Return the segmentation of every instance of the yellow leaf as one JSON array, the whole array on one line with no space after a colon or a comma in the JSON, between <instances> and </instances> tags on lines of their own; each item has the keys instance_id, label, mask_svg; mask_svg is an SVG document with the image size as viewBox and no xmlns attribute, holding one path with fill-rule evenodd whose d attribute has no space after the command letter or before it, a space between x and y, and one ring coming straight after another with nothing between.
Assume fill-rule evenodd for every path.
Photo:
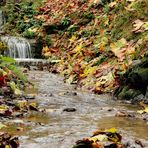
<instances>
[{"instance_id":1,"label":"yellow leaf","mask_svg":"<svg viewBox=\"0 0 148 148\"><path fill-rule=\"evenodd\" d=\"M82 43L78 45L74 48L73 52L78 53L76 52L80 52L83 46Z\"/></svg>"},{"instance_id":2,"label":"yellow leaf","mask_svg":"<svg viewBox=\"0 0 148 148\"><path fill-rule=\"evenodd\" d=\"M117 131L117 129L113 127L114 128L111 128L104 131L107 132L116 133Z\"/></svg>"},{"instance_id":3,"label":"yellow leaf","mask_svg":"<svg viewBox=\"0 0 148 148\"><path fill-rule=\"evenodd\" d=\"M100 134L99 135L91 137L90 139L89 137L89 140L95 142L99 141L103 142L104 141L108 141L108 137L106 135Z\"/></svg>"},{"instance_id":4,"label":"yellow leaf","mask_svg":"<svg viewBox=\"0 0 148 148\"><path fill-rule=\"evenodd\" d=\"M16 88L14 92L14 94L19 96L22 95L22 91Z\"/></svg>"},{"instance_id":5,"label":"yellow leaf","mask_svg":"<svg viewBox=\"0 0 148 148\"><path fill-rule=\"evenodd\" d=\"M70 42L74 42L76 38L77 37L73 35L69 40Z\"/></svg>"},{"instance_id":6,"label":"yellow leaf","mask_svg":"<svg viewBox=\"0 0 148 148\"><path fill-rule=\"evenodd\" d=\"M35 102L33 102L28 105L31 106L35 108L37 107L37 103Z\"/></svg>"},{"instance_id":7,"label":"yellow leaf","mask_svg":"<svg viewBox=\"0 0 148 148\"><path fill-rule=\"evenodd\" d=\"M6 73L3 69L0 69L0 72L2 75L3 76L7 75L7 71Z\"/></svg>"},{"instance_id":8,"label":"yellow leaf","mask_svg":"<svg viewBox=\"0 0 148 148\"><path fill-rule=\"evenodd\" d=\"M142 114L144 113L144 110L138 110L137 113Z\"/></svg>"},{"instance_id":9,"label":"yellow leaf","mask_svg":"<svg viewBox=\"0 0 148 148\"><path fill-rule=\"evenodd\" d=\"M104 52L105 48L106 47L102 44L99 45L99 50L101 53Z\"/></svg>"},{"instance_id":10,"label":"yellow leaf","mask_svg":"<svg viewBox=\"0 0 148 148\"><path fill-rule=\"evenodd\" d=\"M92 74L96 71L97 67L98 66L90 67L89 66L85 68L83 76L89 76L87 75Z\"/></svg>"},{"instance_id":11,"label":"yellow leaf","mask_svg":"<svg viewBox=\"0 0 148 148\"><path fill-rule=\"evenodd\" d=\"M43 47L42 52L44 53L49 52L49 50L48 46L44 46L46 47Z\"/></svg>"},{"instance_id":12,"label":"yellow leaf","mask_svg":"<svg viewBox=\"0 0 148 148\"><path fill-rule=\"evenodd\" d=\"M147 109L146 107L144 111L147 113L148 113L148 106Z\"/></svg>"},{"instance_id":13,"label":"yellow leaf","mask_svg":"<svg viewBox=\"0 0 148 148\"><path fill-rule=\"evenodd\" d=\"M16 104L17 108L18 106L20 110L22 110L27 107L27 101L25 100L20 100L22 101L18 101Z\"/></svg>"},{"instance_id":14,"label":"yellow leaf","mask_svg":"<svg viewBox=\"0 0 148 148\"><path fill-rule=\"evenodd\" d=\"M148 107L147 107L143 110L138 110L137 112L140 114L148 113Z\"/></svg>"}]
</instances>

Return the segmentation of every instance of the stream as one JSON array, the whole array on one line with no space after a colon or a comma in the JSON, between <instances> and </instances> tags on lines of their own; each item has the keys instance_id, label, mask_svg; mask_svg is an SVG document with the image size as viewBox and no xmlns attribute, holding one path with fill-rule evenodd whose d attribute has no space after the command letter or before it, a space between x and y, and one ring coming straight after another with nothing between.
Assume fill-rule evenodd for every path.
<instances>
[{"instance_id":1,"label":"stream","mask_svg":"<svg viewBox=\"0 0 148 148\"><path fill-rule=\"evenodd\" d=\"M63 78L58 75L52 74L47 71L32 71L34 70L28 72L28 76L30 80L35 84L35 87L30 88L30 87L27 88L26 93L33 96L36 96L34 101L38 102L40 108L46 109L46 112L32 112L24 118L12 119L9 120L9 128L6 129L6 131L13 135L18 135L20 140L20 148L72 148L76 141L82 139L82 138L91 136L94 131L101 128L109 128L114 127L118 129L121 134L123 138L123 142L128 144L130 148L135 148L131 146L135 146L137 148L141 148L141 146L134 141L141 141L144 146L148 148L148 124L144 121L142 119L138 119L134 117L115 117L116 113L120 111L127 111L132 114L134 112L138 110L137 106L122 103L111 99L112 97L108 95L96 95L89 92L80 90L76 90L74 85L68 85L63 82ZM71 109L71 112L68 110Z\"/></svg>"}]
</instances>

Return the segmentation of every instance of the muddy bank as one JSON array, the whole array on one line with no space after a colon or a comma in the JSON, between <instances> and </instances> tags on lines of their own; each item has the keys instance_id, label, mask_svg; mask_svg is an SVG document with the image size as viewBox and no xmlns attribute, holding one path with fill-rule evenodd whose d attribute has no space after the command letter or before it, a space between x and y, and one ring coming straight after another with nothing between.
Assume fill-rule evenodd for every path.
<instances>
[{"instance_id":1,"label":"muddy bank","mask_svg":"<svg viewBox=\"0 0 148 148\"><path fill-rule=\"evenodd\" d=\"M36 89L28 88L27 93L34 95L36 94L36 100L41 108L45 108L47 113L39 113L33 112L25 118L19 119L15 124L13 123L11 129L7 129L11 133L16 135L16 132L20 137L20 148L34 148L32 147L41 148L45 148L49 147L58 148L69 148L73 146L77 140L87 137L92 135L92 132L99 128L107 128L114 127L118 129L123 137L123 141L129 143L129 145L135 145L136 148L140 148L139 144L135 144L135 140L138 139L147 147L148 146L147 139L148 141L148 136L146 132L148 129L148 125L145 121L132 117L115 117L116 113L120 111L127 111L131 114L138 109L136 106L124 105L119 102L111 100L111 96L105 95L97 95L82 91L75 90L74 87L63 83L63 79L57 75L51 74L45 71L29 71L29 79L36 84ZM16 129L15 126L23 128L21 130Z\"/></svg>"}]
</instances>

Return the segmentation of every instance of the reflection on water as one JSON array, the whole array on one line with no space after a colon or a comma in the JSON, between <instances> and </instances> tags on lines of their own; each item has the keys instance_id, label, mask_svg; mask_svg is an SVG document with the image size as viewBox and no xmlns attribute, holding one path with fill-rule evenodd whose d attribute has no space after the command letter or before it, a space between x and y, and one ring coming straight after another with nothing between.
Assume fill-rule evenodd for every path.
<instances>
[{"instance_id":1,"label":"reflection on water","mask_svg":"<svg viewBox=\"0 0 148 148\"><path fill-rule=\"evenodd\" d=\"M98 127L101 128L109 128L114 127L120 130L125 134L127 135L131 135L136 137L138 138L142 138L148 140L148 123L147 125L144 121L136 119L132 119L119 117L105 117L107 118L103 118L98 121Z\"/></svg>"}]
</instances>

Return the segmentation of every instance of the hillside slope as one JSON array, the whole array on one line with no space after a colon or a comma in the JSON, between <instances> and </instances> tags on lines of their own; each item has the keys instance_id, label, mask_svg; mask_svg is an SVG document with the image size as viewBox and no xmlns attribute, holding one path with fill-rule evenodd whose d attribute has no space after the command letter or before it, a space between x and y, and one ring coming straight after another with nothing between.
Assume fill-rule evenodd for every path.
<instances>
[{"instance_id":1,"label":"hillside slope","mask_svg":"<svg viewBox=\"0 0 148 148\"><path fill-rule=\"evenodd\" d=\"M46 0L39 6L31 2L26 3L26 8L24 5L18 4L22 11L17 9L15 13L17 17L13 21L15 26L11 25L12 30L17 30L24 36L30 38L35 38L41 41L42 53L45 57L50 59L52 64L50 71L60 73L65 76L65 80L67 83L78 84L76 86L91 90L96 93L112 92L114 90L120 85L119 79L135 62L135 60L144 58L147 54L148 28L148 4L147 0L70 0L56 0L54 1ZM19 20L15 20L18 16Z\"/></svg>"}]
</instances>

